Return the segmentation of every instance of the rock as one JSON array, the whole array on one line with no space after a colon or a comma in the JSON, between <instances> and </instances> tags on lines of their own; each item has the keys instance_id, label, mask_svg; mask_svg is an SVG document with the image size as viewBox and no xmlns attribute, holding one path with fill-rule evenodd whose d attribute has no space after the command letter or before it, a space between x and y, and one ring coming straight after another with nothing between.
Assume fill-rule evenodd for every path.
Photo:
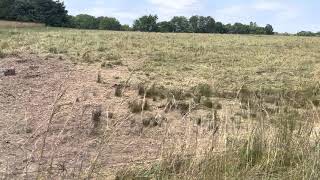
<instances>
[{"instance_id":1,"label":"rock","mask_svg":"<svg viewBox=\"0 0 320 180\"><path fill-rule=\"evenodd\" d=\"M16 72L14 68L10 68L12 69L5 69L4 72L4 76L15 76L16 74Z\"/></svg>"}]
</instances>

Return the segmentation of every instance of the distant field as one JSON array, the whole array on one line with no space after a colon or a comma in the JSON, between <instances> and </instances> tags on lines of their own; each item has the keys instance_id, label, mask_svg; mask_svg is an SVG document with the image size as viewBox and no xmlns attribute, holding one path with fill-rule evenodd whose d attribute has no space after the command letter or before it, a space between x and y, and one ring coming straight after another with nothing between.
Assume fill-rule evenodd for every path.
<instances>
[{"instance_id":1,"label":"distant field","mask_svg":"<svg viewBox=\"0 0 320 180\"><path fill-rule=\"evenodd\" d=\"M0 28L21 28L40 27L44 27L45 25L46 24L36 23L22 22L12 21L8 21L0 20Z\"/></svg>"},{"instance_id":2,"label":"distant field","mask_svg":"<svg viewBox=\"0 0 320 180\"><path fill-rule=\"evenodd\" d=\"M58 177L69 179L113 179L133 179L137 178L158 179L319 179L320 175L319 147L320 121L320 38L315 37L193 34L122 32L37 27L20 29L0 29L0 69L16 67L16 76L0 76L0 135L5 141L0 144L0 178L26 178L50 179Z\"/></svg>"},{"instance_id":3,"label":"distant field","mask_svg":"<svg viewBox=\"0 0 320 180\"><path fill-rule=\"evenodd\" d=\"M1 43L7 53L31 52L39 54L56 54L65 55L75 63L106 63L121 62L125 65L134 65L141 62L138 68L142 72L148 73L157 82L164 85L190 87L202 82L210 81L214 86L225 90L236 91L244 85L255 90L263 88L279 90L284 88L290 90L298 90L318 82L320 75L320 38L276 36L223 35L189 34L170 34L127 32L93 31L65 29L32 29L34 30L0 31Z\"/></svg>"}]
</instances>

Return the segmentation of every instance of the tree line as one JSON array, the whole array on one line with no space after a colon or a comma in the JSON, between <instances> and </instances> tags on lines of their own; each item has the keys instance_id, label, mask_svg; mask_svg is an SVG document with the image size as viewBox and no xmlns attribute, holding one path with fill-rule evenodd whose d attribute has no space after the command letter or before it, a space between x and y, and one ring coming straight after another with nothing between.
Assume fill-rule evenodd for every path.
<instances>
[{"instance_id":1,"label":"tree line","mask_svg":"<svg viewBox=\"0 0 320 180\"><path fill-rule=\"evenodd\" d=\"M300 32L299 32L295 35L300 36L316 36L320 37L320 32L315 33L310 31L302 31Z\"/></svg>"},{"instance_id":2,"label":"tree line","mask_svg":"<svg viewBox=\"0 0 320 180\"><path fill-rule=\"evenodd\" d=\"M169 21L164 21L158 22L158 15L146 15L135 20L132 27L128 25L122 25L116 18L110 17L95 17L90 15L84 14L73 16L68 15L68 12L65 7L64 3L58 0L0 0L0 19L9 20L44 23L49 26L88 29L114 30L119 31L119 30L128 31L135 30L133 31L152 32L201 33L219 33L242 34L265 34L269 35L274 34L273 27L269 24L264 27L260 27L256 23L252 22L248 25L240 23L230 24L224 24L220 22L216 22L215 19L209 16L206 17L202 16L193 16L189 18L182 16L175 16Z\"/></svg>"},{"instance_id":3,"label":"tree line","mask_svg":"<svg viewBox=\"0 0 320 180\"><path fill-rule=\"evenodd\" d=\"M274 33L273 27L269 24L264 27L259 27L256 23L252 22L248 25L240 23L230 24L224 24L220 22L216 22L215 19L210 16L205 17L203 16L193 16L189 18L182 16L177 16L173 17L170 21L164 21L158 22L158 15L147 15L139 18L140 19L135 20L133 26L133 30L137 31L150 32L175 32L180 33L178 32L191 33L219 33L242 34L266 34L270 35Z\"/></svg>"}]
</instances>

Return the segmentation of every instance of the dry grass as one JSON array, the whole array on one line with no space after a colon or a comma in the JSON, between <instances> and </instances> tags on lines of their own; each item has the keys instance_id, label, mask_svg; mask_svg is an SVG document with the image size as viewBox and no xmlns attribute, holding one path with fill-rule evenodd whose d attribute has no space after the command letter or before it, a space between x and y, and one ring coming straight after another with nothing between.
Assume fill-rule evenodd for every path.
<instances>
[{"instance_id":1,"label":"dry grass","mask_svg":"<svg viewBox=\"0 0 320 180\"><path fill-rule=\"evenodd\" d=\"M32 76L28 75L18 76L22 73L19 63L27 59L19 54L36 54L40 56L36 64L41 62L50 64L49 69L56 69L55 63L63 71L63 64L70 61L74 64L70 69L75 72L65 84L67 90L64 102L75 102L62 108L50 126L54 127L51 133L45 133L48 141L54 145L55 150L60 149L60 159L54 153L43 150L43 161L35 161L43 172L41 176L49 178L54 176L47 169L46 156L50 153L53 166L62 169L58 176L80 178L80 177L101 178L110 177L115 172L119 179L147 178L162 179L319 179L319 144L318 140L320 88L319 84L320 66L320 39L300 37L197 34L172 34L76 30L54 28L38 29L8 29L0 30L0 43L3 65L17 66L17 78L10 81L1 77L6 83L3 92L14 92L20 89L32 89L55 86L44 79L33 81L18 79ZM104 110L99 116L99 124L92 120L92 111L87 110L101 104ZM13 107L21 105L14 103L4 106L3 114L9 117L13 116ZM74 137L76 142L66 140L59 144L55 135L55 131L62 132L59 138ZM39 122L29 122L34 126L23 128L35 131L40 120L48 122L47 118L40 118ZM22 137L10 131L3 137L17 139ZM63 154L72 146L78 147L74 150L75 155ZM6 102L13 98L6 93L0 94ZM56 76L50 76L50 80L60 81L58 70ZM37 102L45 105L42 95L38 95ZM86 145L84 154L77 141ZM110 120L108 113L110 108L115 115ZM27 141L26 149L37 145ZM15 117L22 117L24 112L16 112ZM30 108L26 113L33 113L28 104L21 104ZM31 138L45 138L37 131L38 137ZM18 57L14 64L9 60ZM69 173L74 164L73 174ZM63 117L72 114L72 118ZM39 119L38 115L32 119ZM94 129L96 133L90 133Z\"/></svg>"},{"instance_id":2,"label":"dry grass","mask_svg":"<svg viewBox=\"0 0 320 180\"><path fill-rule=\"evenodd\" d=\"M0 28L23 28L38 27L44 27L45 25L46 24L37 23L25 22L9 21L0 20Z\"/></svg>"}]
</instances>

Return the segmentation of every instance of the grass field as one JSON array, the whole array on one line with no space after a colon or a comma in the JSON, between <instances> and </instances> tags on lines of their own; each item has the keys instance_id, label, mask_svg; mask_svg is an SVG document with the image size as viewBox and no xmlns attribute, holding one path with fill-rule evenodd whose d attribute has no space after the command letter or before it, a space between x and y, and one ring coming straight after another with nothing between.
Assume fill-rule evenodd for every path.
<instances>
[{"instance_id":1,"label":"grass field","mask_svg":"<svg viewBox=\"0 0 320 180\"><path fill-rule=\"evenodd\" d=\"M88 168L82 173L73 173L81 177L116 177L120 179L129 179L142 177L162 179L319 179L320 164L319 160L320 152L318 139L320 94L320 38L312 37L197 34L170 34L79 30L55 28L35 28L31 29L0 29L0 57L9 63L15 58L26 59L43 59L50 64L47 71L61 66L62 61L70 63L67 67L80 72L70 75L70 82L67 81L66 100L82 98L81 92L87 90L99 94L89 101L95 105L111 108L116 117L113 127L97 135L100 145L88 150L89 154L102 147L116 146L131 138L138 139L140 144L134 146L135 142L128 142L115 156L127 151L121 156L140 154L132 149L137 148L140 152L150 150L147 154L157 160L151 161L145 157L141 158L143 163L133 164L121 159L122 166L111 170L104 168L110 158L100 155L111 153L107 150L97 151L98 156L89 155ZM127 133L123 140L109 141L110 137L120 129ZM158 120L154 128L150 123L150 112L152 120L164 115L167 120L161 124ZM136 125L147 130L137 135L129 134ZM39 164L36 177L51 177L49 172L41 173ZM160 146L153 147L148 145L149 141L156 141ZM75 105L63 114L75 113L74 109ZM2 79L0 83L8 81L7 91L12 90L8 80ZM58 176L71 177L70 174L63 172ZM11 104L4 113L10 116ZM70 125L68 132L72 134L75 128ZM91 123L89 111L87 118L87 124ZM99 161L99 171L94 170ZM67 121L59 116L59 122ZM50 83L42 79L36 81ZM52 79L60 81L59 76ZM121 133L113 138L122 137ZM93 127L99 126L93 121ZM108 143L102 143L108 138ZM133 125L129 127L125 123ZM136 119L133 124L132 118Z\"/></svg>"},{"instance_id":2,"label":"grass field","mask_svg":"<svg viewBox=\"0 0 320 180\"><path fill-rule=\"evenodd\" d=\"M24 22L10 21L0 20L0 28L28 28L41 27L45 27L45 24L38 23Z\"/></svg>"}]
</instances>

